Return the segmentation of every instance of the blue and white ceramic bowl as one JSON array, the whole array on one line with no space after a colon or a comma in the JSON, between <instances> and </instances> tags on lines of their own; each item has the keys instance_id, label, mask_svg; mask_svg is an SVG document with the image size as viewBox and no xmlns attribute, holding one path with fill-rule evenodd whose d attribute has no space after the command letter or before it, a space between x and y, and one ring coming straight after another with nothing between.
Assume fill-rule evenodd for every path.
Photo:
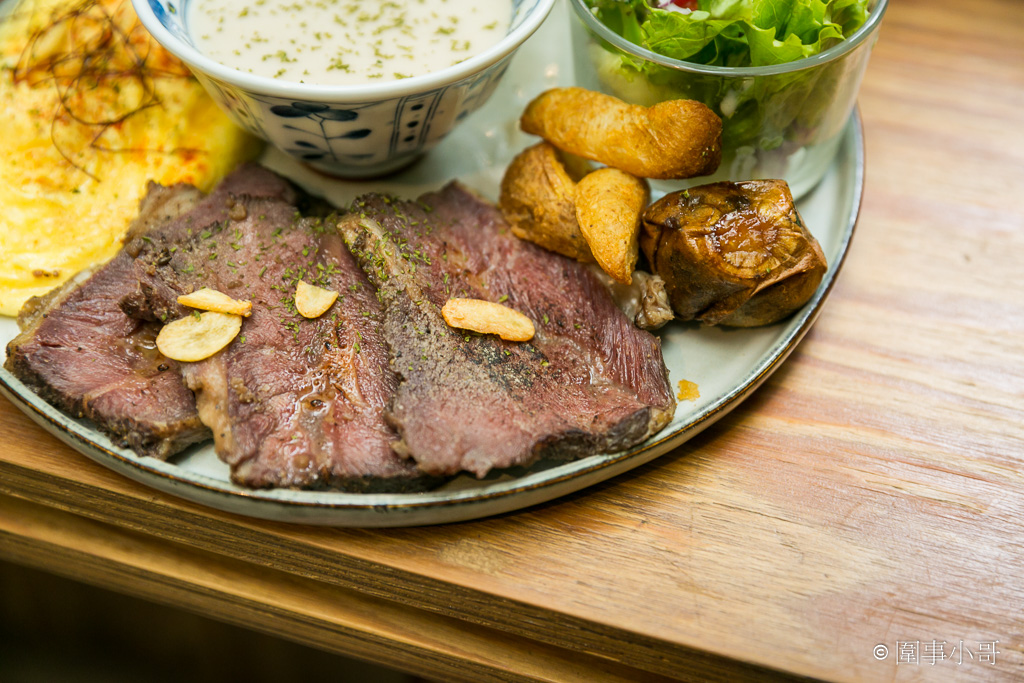
<instances>
[{"instance_id":1,"label":"blue and white ceramic bowl","mask_svg":"<svg viewBox=\"0 0 1024 683\"><path fill-rule=\"evenodd\" d=\"M488 101L514 53L539 27L550 11L555 0L513 0L510 27L504 38L490 48L458 64L433 73L390 82L351 86L308 85L252 75L218 63L198 51L188 32L189 5L203 0L132 0L142 24L160 44L185 63L211 95L242 127L316 169L345 178L366 178L387 174L410 164L441 141L457 123Z\"/></svg>"}]
</instances>

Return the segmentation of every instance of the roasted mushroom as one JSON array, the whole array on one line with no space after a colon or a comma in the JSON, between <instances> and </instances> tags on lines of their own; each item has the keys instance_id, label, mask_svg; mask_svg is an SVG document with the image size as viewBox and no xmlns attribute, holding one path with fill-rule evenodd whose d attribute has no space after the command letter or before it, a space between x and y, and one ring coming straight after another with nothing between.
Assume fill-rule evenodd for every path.
<instances>
[{"instance_id":1,"label":"roasted mushroom","mask_svg":"<svg viewBox=\"0 0 1024 683\"><path fill-rule=\"evenodd\" d=\"M640 245L654 272L664 279L672 307L680 320L699 320L708 324L748 327L773 323L788 315L811 299L828 268L821 247L807 229L796 209L788 185L783 180L758 180L741 182L719 182L669 194L650 206L644 214Z\"/></svg>"}]
</instances>

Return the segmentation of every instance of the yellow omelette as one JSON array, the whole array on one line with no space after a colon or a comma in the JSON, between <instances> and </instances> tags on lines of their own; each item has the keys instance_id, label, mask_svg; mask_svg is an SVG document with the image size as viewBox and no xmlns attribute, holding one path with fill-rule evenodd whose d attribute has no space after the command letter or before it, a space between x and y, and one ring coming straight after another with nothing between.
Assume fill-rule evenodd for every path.
<instances>
[{"instance_id":1,"label":"yellow omelette","mask_svg":"<svg viewBox=\"0 0 1024 683\"><path fill-rule=\"evenodd\" d=\"M0 314L14 316L29 297L47 292L82 269L106 261L115 254L150 180L167 185L185 181L207 191L242 160L253 157L261 146L228 119L181 63L161 48L140 25L128 0L23 0L0 24L0 120L5 121L0 136Z\"/></svg>"}]
</instances>

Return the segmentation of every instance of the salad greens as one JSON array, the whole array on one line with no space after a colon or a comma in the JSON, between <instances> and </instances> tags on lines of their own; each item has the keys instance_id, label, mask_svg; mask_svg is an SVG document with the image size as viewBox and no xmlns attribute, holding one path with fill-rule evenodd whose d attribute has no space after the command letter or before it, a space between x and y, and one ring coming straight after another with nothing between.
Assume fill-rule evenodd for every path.
<instances>
[{"instance_id":1,"label":"salad greens","mask_svg":"<svg viewBox=\"0 0 1024 683\"><path fill-rule=\"evenodd\" d=\"M731 173L783 177L789 157L802 147L835 138L850 114L868 51L810 68L772 75L741 78L729 75L701 74L668 67L622 51L592 34L588 54L602 87L623 99L643 105L680 97L702 101L723 118L723 165L732 164ZM867 21L870 0L696 0L697 10L684 10L666 0L582 0L598 20L626 40L668 58L700 64L729 67L765 66L791 62L813 56L848 38Z\"/></svg>"},{"instance_id":2,"label":"salad greens","mask_svg":"<svg viewBox=\"0 0 1024 683\"><path fill-rule=\"evenodd\" d=\"M734 67L770 65L789 62L814 55L844 40L866 21L868 0L698 0L696 11L680 10L665 2L666 8L652 7L647 0L586 0L599 20L627 40L666 57L703 64Z\"/></svg>"}]
</instances>

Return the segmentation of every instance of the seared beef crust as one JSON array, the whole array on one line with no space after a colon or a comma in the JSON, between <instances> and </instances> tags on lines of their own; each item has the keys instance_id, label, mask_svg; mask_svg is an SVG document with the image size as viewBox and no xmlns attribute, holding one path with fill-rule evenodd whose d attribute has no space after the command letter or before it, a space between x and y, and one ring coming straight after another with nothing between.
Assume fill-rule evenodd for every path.
<instances>
[{"instance_id":1,"label":"seared beef crust","mask_svg":"<svg viewBox=\"0 0 1024 683\"><path fill-rule=\"evenodd\" d=\"M349 490L416 490L437 482L391 450L398 436L382 417L397 384L379 328L381 313L374 291L350 255L332 222L302 217L296 207L299 195L287 181L254 164L234 172L188 215L159 227L139 246L131 274L138 288L123 300L124 309L136 317L169 321L190 313L175 301L178 296L206 286L253 303L252 316L245 319L239 336L228 347L207 360L182 364L185 381L196 394L201 419L212 428L217 454L231 466L233 481L251 487L341 488ZM309 321L297 313L294 303L295 287L299 280L341 293L334 306L318 318Z\"/></svg>"},{"instance_id":2,"label":"seared beef crust","mask_svg":"<svg viewBox=\"0 0 1024 683\"><path fill-rule=\"evenodd\" d=\"M572 458L631 447L662 428L672 417L675 406L657 338L634 327L615 305L606 289L583 265L513 237L497 209L454 183L439 192L409 203L374 194L357 200L350 215L338 224L343 236L378 291L384 310L384 335L391 349L392 367L402 378L387 416L403 438L396 448L412 457L427 472L448 476L464 470L481 477L491 470L529 464L541 456ZM478 335L448 327L439 311L449 297L471 297L502 303L531 317L538 331L532 342L506 342L493 335Z\"/></svg>"}]
</instances>

